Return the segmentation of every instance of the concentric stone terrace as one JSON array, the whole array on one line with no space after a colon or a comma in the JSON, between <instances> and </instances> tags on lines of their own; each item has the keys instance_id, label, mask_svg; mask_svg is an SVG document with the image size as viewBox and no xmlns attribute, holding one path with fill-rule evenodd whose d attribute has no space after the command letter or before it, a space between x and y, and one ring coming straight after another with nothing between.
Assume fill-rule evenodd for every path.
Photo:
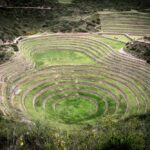
<instances>
[{"instance_id":1,"label":"concentric stone terrace","mask_svg":"<svg viewBox=\"0 0 150 150\"><path fill-rule=\"evenodd\" d=\"M130 115L141 113L144 113L150 109L150 67L146 62L136 59L125 53L122 53L118 50L125 45L121 42L105 38L98 35L84 34L53 34L31 38L25 38L19 42L20 54L25 61L35 65L29 65L34 67L29 67L32 69L22 69L23 71L16 76L12 75L7 80L7 86L5 86L3 94L3 100L6 108L9 109L8 114L13 116L13 117L28 121L39 121L47 123L53 127L69 129L76 128L89 124L93 125L97 123L98 120L109 115L118 119L122 119Z\"/></svg>"}]
</instances>

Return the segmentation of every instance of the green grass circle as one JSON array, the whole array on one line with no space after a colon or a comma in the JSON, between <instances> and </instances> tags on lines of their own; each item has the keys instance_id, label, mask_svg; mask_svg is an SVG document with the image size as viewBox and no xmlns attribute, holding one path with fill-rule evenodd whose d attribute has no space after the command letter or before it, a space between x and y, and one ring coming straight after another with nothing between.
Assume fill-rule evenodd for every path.
<instances>
[{"instance_id":1,"label":"green grass circle","mask_svg":"<svg viewBox=\"0 0 150 150\"><path fill-rule=\"evenodd\" d=\"M55 109L57 115L66 123L71 123L78 122L84 120L88 118L92 115L94 114L92 113L96 113L96 107L93 102L92 104L91 101L82 99L83 98L77 98L79 99L74 98L69 100L67 99L66 99L57 103L56 107L56 111Z\"/></svg>"}]
</instances>

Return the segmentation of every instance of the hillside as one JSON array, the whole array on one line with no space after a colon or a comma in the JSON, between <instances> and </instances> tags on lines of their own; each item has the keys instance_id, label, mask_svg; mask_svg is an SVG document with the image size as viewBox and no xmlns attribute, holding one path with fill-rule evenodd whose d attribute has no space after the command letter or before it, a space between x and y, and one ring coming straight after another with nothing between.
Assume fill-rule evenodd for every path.
<instances>
[{"instance_id":1,"label":"hillside","mask_svg":"<svg viewBox=\"0 0 150 150\"><path fill-rule=\"evenodd\" d=\"M1 0L0 3L1 6L6 6L4 7L9 6L22 6L26 7L24 6L28 7L32 6L31 7L43 6L47 6L48 7L49 6L54 7L57 3L58 5L58 1L56 0L14 0L16 1L8 0Z\"/></svg>"},{"instance_id":2,"label":"hillside","mask_svg":"<svg viewBox=\"0 0 150 150\"><path fill-rule=\"evenodd\" d=\"M127 43L126 46L125 50L130 53L139 58L143 59L147 61L147 63L150 63L150 43L148 42L140 41L136 41L132 43Z\"/></svg>"},{"instance_id":3,"label":"hillside","mask_svg":"<svg viewBox=\"0 0 150 150\"><path fill-rule=\"evenodd\" d=\"M150 7L150 2L147 0L131 0L133 1L127 0L94 0L96 1L90 0L14 0L16 1L8 0L1 0L0 3L0 5L5 6L30 6L34 7L39 6L50 6L54 7L59 5L59 3L64 4L70 4L76 6L76 5L83 8L87 6L101 8L109 8L126 9L145 9ZM82 5L82 6L80 5L81 3Z\"/></svg>"},{"instance_id":4,"label":"hillside","mask_svg":"<svg viewBox=\"0 0 150 150\"><path fill-rule=\"evenodd\" d=\"M1 149L8 150L20 149L27 150L25 149L32 150L45 150L54 149L52 150L64 149L64 148L69 150L73 149L80 150L92 150L94 149L105 150L149 150L150 148L149 142L149 138L150 130L149 132L150 120L150 114L148 113L144 115L134 116L125 120L126 121L121 121L117 123L110 118L104 119L103 121L99 122L99 126L95 129L91 129L90 126L85 130L81 132L76 132L75 134L63 132L56 131L42 125L38 123L33 127L8 119L0 117L0 128L1 126L0 135L0 143ZM131 130L132 127L132 132Z\"/></svg>"}]
</instances>

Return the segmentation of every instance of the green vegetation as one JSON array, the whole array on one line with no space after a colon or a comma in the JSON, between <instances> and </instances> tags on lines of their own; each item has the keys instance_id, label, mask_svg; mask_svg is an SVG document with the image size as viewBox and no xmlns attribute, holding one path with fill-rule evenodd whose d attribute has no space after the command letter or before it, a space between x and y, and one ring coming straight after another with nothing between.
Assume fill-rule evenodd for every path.
<instances>
[{"instance_id":1,"label":"green vegetation","mask_svg":"<svg viewBox=\"0 0 150 150\"><path fill-rule=\"evenodd\" d=\"M57 5L58 1L56 0L29 0L31 1L25 0L17 0L13 1L9 0L1 0L0 4L3 6L30 6L34 7L41 6L53 6Z\"/></svg>"},{"instance_id":2,"label":"green vegetation","mask_svg":"<svg viewBox=\"0 0 150 150\"><path fill-rule=\"evenodd\" d=\"M82 128L88 125L95 126L99 120L103 117L111 116L117 120L122 119L135 114L143 113L148 109L150 105L148 102L149 98L149 94L144 88L145 86L149 87L148 83L142 81L143 77L149 80L149 74L143 71L143 68L139 69L136 64L127 57L121 57L119 51L125 44L125 43L106 38L98 34L76 33L68 33L64 34L60 33L58 34L52 34L27 38L22 39L18 44L21 53L24 58L31 63L36 65L36 71L27 72L20 77L19 76L14 79L8 87L8 93L15 108L17 108L23 112L26 118L35 122L38 121L42 124L47 124L52 128L58 128L62 130L73 130ZM16 94L12 97L12 89L15 89ZM137 83L137 79L140 73L142 75ZM144 69L147 69L146 65ZM85 57L78 57L83 56Z\"/></svg>"},{"instance_id":3,"label":"green vegetation","mask_svg":"<svg viewBox=\"0 0 150 150\"><path fill-rule=\"evenodd\" d=\"M143 122L135 117L131 122L125 119L131 116L142 114L149 110L150 106L149 100L150 96L149 93L150 87L148 82L150 77L149 74L149 66L141 64L136 65L139 61L123 55L119 51L126 43L105 37L100 34L74 33L60 33L54 34L39 35L32 37L22 37L22 40L18 42L19 53L22 58L17 60L17 67L13 62L8 65L8 69L4 66L8 78L4 78L5 76L2 69L2 79L6 80L7 85L1 88L3 96L2 99L2 111L6 112L10 118L18 122L20 121L24 122L23 127L18 131L16 131L16 122L8 121L15 129L9 128L7 135L13 134L9 138L5 137L5 130L3 127L2 136L7 143L3 148L9 147L27 149L75 149L96 149L106 150L111 148L118 149L148 150L146 145L148 137L143 130ZM35 63L36 68L28 69L27 61L32 67ZM8 74L7 69L12 72L12 76ZM39 143L34 145L28 141ZM17 71L13 70L16 66ZM5 123L4 119L1 124ZM23 65L19 64L23 61ZM15 72L19 72L17 76ZM84 141L82 146L81 141ZM75 145L70 144L75 142ZM119 38L125 38L121 36ZM146 129L144 124L144 130ZM139 127L137 131L137 126ZM139 144L137 148L137 143Z\"/></svg>"},{"instance_id":4,"label":"green vegetation","mask_svg":"<svg viewBox=\"0 0 150 150\"><path fill-rule=\"evenodd\" d=\"M117 0L119 1L113 0L106 0L108 1L102 0L95 0L93 3L93 0L29 0L31 1L23 0L17 0L13 1L9 0L1 0L0 4L4 6L55 6L55 8L58 4L58 2L62 4L68 4L73 3L73 4L78 6L80 4L87 7L88 5L93 7L108 8L116 8L122 10L126 9L127 10L137 8L135 9L140 9L149 8L150 4L150 2L146 0L141 1L139 0L132 0L134 1L126 0Z\"/></svg>"},{"instance_id":5,"label":"green vegetation","mask_svg":"<svg viewBox=\"0 0 150 150\"><path fill-rule=\"evenodd\" d=\"M148 9L150 4L147 0L94 0L29 0L0 0L0 45L0 84L0 149L5 150L149 150L150 120L150 64L150 51L149 40L150 28L150 14ZM137 59L126 52L128 52L147 61L147 62Z\"/></svg>"},{"instance_id":6,"label":"green vegetation","mask_svg":"<svg viewBox=\"0 0 150 150\"><path fill-rule=\"evenodd\" d=\"M93 64L94 62L89 58L85 55L81 53L71 51L71 52L64 50L65 51L54 50L50 51L52 50L48 51L50 52L44 53L41 52L34 54L33 58L33 62L35 62L36 66L45 66L54 65L65 64L63 65L68 64Z\"/></svg>"},{"instance_id":7,"label":"green vegetation","mask_svg":"<svg viewBox=\"0 0 150 150\"><path fill-rule=\"evenodd\" d=\"M90 101L81 99L82 98L74 99L66 99L63 101L62 101L56 105L55 104L56 109L55 107L56 110L55 110L58 115L60 115L60 118L66 122L64 123L70 123L77 122L86 118L87 118L92 115L93 112L95 112L95 106L92 105Z\"/></svg>"},{"instance_id":8,"label":"green vegetation","mask_svg":"<svg viewBox=\"0 0 150 150\"><path fill-rule=\"evenodd\" d=\"M94 3L93 0L73 0L72 2L76 5L81 6L82 3L82 6L88 6L86 5L93 7L108 8L113 8L121 10L139 9L148 8L149 8L150 4L150 2L146 0L140 1L142 0L131 0L133 1L127 0L106 0L108 1L104 0L94 0Z\"/></svg>"},{"instance_id":9,"label":"green vegetation","mask_svg":"<svg viewBox=\"0 0 150 150\"><path fill-rule=\"evenodd\" d=\"M150 117L148 112L147 114L138 116L131 117L126 120L115 123L112 118L105 118L103 121L99 122L98 127L93 129L88 126L85 130L77 131L73 133L69 133L58 131L52 130L49 128L38 123L31 127L31 126L5 119L1 117L0 120L0 128L1 126L0 135L0 141L1 149L7 149L11 150L18 149L23 149L23 150L27 149L31 150L36 149L42 149L46 150L53 149L53 150L64 149L71 150L69 149L84 150L94 150L92 149L107 150L111 149L114 150L149 150L149 125Z\"/></svg>"},{"instance_id":10,"label":"green vegetation","mask_svg":"<svg viewBox=\"0 0 150 150\"><path fill-rule=\"evenodd\" d=\"M0 51L0 64L5 62L8 61L13 54L13 52L10 52Z\"/></svg>"},{"instance_id":11,"label":"green vegetation","mask_svg":"<svg viewBox=\"0 0 150 150\"><path fill-rule=\"evenodd\" d=\"M111 46L114 50L118 51L125 46L125 43L123 43L119 41L115 41L110 39L99 37L99 40L102 41L107 44Z\"/></svg>"},{"instance_id":12,"label":"green vegetation","mask_svg":"<svg viewBox=\"0 0 150 150\"><path fill-rule=\"evenodd\" d=\"M53 10L19 9L12 9L0 8L0 21L1 19L0 26L0 38L4 41L2 42L11 41L16 37L24 35L30 35L41 32L84 32L108 32L127 33L135 35L140 35L149 34L150 18L149 13L138 12L134 11L118 11L112 10L108 11L103 11L99 8L87 8L86 12L84 9L85 8L79 9L81 5L79 7L67 5L66 4L56 8L51 9Z\"/></svg>"},{"instance_id":13,"label":"green vegetation","mask_svg":"<svg viewBox=\"0 0 150 150\"><path fill-rule=\"evenodd\" d=\"M71 4L72 0L58 0L59 3L66 4Z\"/></svg>"},{"instance_id":14,"label":"green vegetation","mask_svg":"<svg viewBox=\"0 0 150 150\"><path fill-rule=\"evenodd\" d=\"M126 43L131 41L129 38L124 35L110 34L104 34L104 37L108 37L108 38L118 41L116 40L121 41ZM117 45L117 44L116 43L116 45Z\"/></svg>"},{"instance_id":15,"label":"green vegetation","mask_svg":"<svg viewBox=\"0 0 150 150\"><path fill-rule=\"evenodd\" d=\"M0 64L1 64L11 59L11 58L14 54L15 51L18 51L17 47L14 45L2 45L4 46L0 46Z\"/></svg>"},{"instance_id":16,"label":"green vegetation","mask_svg":"<svg viewBox=\"0 0 150 150\"><path fill-rule=\"evenodd\" d=\"M85 40L79 37L79 39L75 38L75 37L63 39L63 35L62 37L49 36L49 37L26 40L20 43L20 46L21 50L26 57L29 57L26 59L28 59L38 67L41 66L57 65L66 64L77 64L75 65L82 64L94 64L94 59L91 59L91 54L89 50L89 44L87 43L90 39L93 40L93 39L101 41L109 45L114 49L117 51L121 49L125 44L118 41L112 41L114 40L104 38L100 36L87 36ZM96 46L95 51L97 48L97 53L96 51L92 54L95 54L100 53ZM99 43L99 48L102 49L101 45ZM57 44L57 40L59 40L59 44ZM81 44L81 48L79 45L76 44ZM70 44L69 42L70 40Z\"/></svg>"}]
</instances>

